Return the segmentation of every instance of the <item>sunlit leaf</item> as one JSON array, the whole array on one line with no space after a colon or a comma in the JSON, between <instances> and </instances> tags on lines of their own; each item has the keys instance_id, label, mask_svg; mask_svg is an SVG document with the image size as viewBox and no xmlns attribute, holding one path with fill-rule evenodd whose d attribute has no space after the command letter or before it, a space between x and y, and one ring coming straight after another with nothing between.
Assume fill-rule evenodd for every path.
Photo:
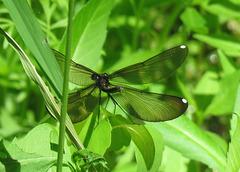
<instances>
[{"instance_id":1,"label":"sunlit leaf","mask_svg":"<svg viewBox=\"0 0 240 172\"><path fill-rule=\"evenodd\" d=\"M212 114L219 115L228 113L229 114L233 112L234 104L236 96L237 89L240 76L240 71L237 71L233 73L228 75L225 75L219 83L219 90L218 92L214 97L212 101L209 105L204 113L207 115L208 114Z\"/></svg>"},{"instance_id":2,"label":"sunlit leaf","mask_svg":"<svg viewBox=\"0 0 240 172\"><path fill-rule=\"evenodd\" d=\"M23 151L18 147L10 142L1 140L0 143L0 152L5 156L1 156L0 161L0 171L46 171L52 166L56 163L57 159L56 157L46 157L39 155L35 153L28 153Z\"/></svg>"},{"instance_id":3,"label":"sunlit leaf","mask_svg":"<svg viewBox=\"0 0 240 172\"><path fill-rule=\"evenodd\" d=\"M204 34L208 33L208 28L206 26L206 22L204 18L202 16L195 8L189 7L184 10L184 11L181 15L181 19L188 28L193 31L199 33L206 33Z\"/></svg>"},{"instance_id":4,"label":"sunlit leaf","mask_svg":"<svg viewBox=\"0 0 240 172\"><path fill-rule=\"evenodd\" d=\"M82 140L85 147L87 147L90 151L100 153L98 154L104 155L104 152L105 154L107 148L110 147L111 141L111 129L112 129L108 121L106 120L101 120L101 121L96 127L95 122L92 126L92 121L96 121L91 119L97 117L93 115L88 118L86 122L86 123L82 129L81 130L79 136L81 140Z\"/></svg>"},{"instance_id":5,"label":"sunlit leaf","mask_svg":"<svg viewBox=\"0 0 240 172\"><path fill-rule=\"evenodd\" d=\"M171 148L179 152L184 156L188 158L203 162L205 164L214 169L223 170L225 166L226 156L218 145L212 140L195 124L186 117L182 116L174 120L169 121L162 123L153 123L152 125L162 133L163 137L164 143Z\"/></svg>"},{"instance_id":6,"label":"sunlit leaf","mask_svg":"<svg viewBox=\"0 0 240 172\"><path fill-rule=\"evenodd\" d=\"M152 166L150 170L147 170L146 163L145 165L143 157L140 154L140 152L137 148L136 151L136 158L138 163L137 164L137 170L140 171L146 171L153 172L158 171L159 168L162 163L162 155L164 150L164 146L162 136L161 138L161 133L150 125L146 125L147 130L148 130L152 137L154 142L155 152L154 161Z\"/></svg>"},{"instance_id":7,"label":"sunlit leaf","mask_svg":"<svg viewBox=\"0 0 240 172\"><path fill-rule=\"evenodd\" d=\"M204 5L203 4L203 8L207 11L216 15L222 16L230 18L240 18L239 9L240 11L240 6L238 6L230 1L222 0L210 0L208 4Z\"/></svg>"},{"instance_id":8,"label":"sunlit leaf","mask_svg":"<svg viewBox=\"0 0 240 172\"><path fill-rule=\"evenodd\" d=\"M224 34L213 34L209 35L201 34L195 34L192 36L200 41L204 42L216 48L218 48L222 50L227 54L231 56L234 56L239 57L240 55L240 41L237 39L231 36Z\"/></svg>"},{"instance_id":9,"label":"sunlit leaf","mask_svg":"<svg viewBox=\"0 0 240 172\"><path fill-rule=\"evenodd\" d=\"M73 60L92 69L96 70L98 65L98 61L101 54L103 44L105 40L107 31L106 28L109 15L112 8L112 0L94 0L89 2L84 6L81 9L76 15L73 22L73 31L72 52ZM66 34L61 45L60 50L65 50L66 42ZM88 59L91 58L91 60Z\"/></svg>"},{"instance_id":10,"label":"sunlit leaf","mask_svg":"<svg viewBox=\"0 0 240 172\"><path fill-rule=\"evenodd\" d=\"M235 63L234 63L233 59L232 59L224 54L221 50L218 50L219 59L222 67L223 69L223 71L225 75L230 74L235 72L237 68Z\"/></svg>"},{"instance_id":11,"label":"sunlit leaf","mask_svg":"<svg viewBox=\"0 0 240 172\"><path fill-rule=\"evenodd\" d=\"M240 116L239 118L240 110L239 106L240 100L240 85L238 85L238 89L235 103L234 112L233 117L232 121L231 130L232 135L230 144L229 145L229 149L227 155L227 160L226 171L229 172L234 172L239 171L240 167L240 153L239 155L240 149Z\"/></svg>"}]
</instances>

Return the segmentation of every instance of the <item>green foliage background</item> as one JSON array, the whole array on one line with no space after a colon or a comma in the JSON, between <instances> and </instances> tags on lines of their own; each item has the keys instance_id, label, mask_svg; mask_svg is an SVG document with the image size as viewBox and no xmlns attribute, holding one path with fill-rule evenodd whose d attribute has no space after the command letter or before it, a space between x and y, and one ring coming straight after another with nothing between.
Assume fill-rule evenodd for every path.
<instances>
[{"instance_id":1,"label":"green foliage background","mask_svg":"<svg viewBox=\"0 0 240 172\"><path fill-rule=\"evenodd\" d=\"M239 113L239 81L240 77L239 68L240 46L240 0L172 0L168 1L156 0L121 0L109 1L92 0L88 1L77 1L74 21L73 60L99 72L113 72L118 69L144 60L156 54L172 47L184 44L189 47L189 54L185 63L171 76L157 83L150 84L139 88L144 90L175 95L186 98L190 105L184 116L172 121L161 123L148 123L143 126L135 126L128 124L120 115L113 116L110 109L101 108L101 115L109 117L103 119L95 130L89 132L91 121L96 116L96 112L85 121L75 126L80 138L89 150L105 156L110 171L207 171L211 170L226 171L238 171L240 167L240 154L239 138L240 132ZM38 88L26 75L18 56L3 37L0 37L1 42L0 65L0 138L5 139L1 143L1 153L3 147L8 148L10 154L21 163L26 158L36 159L44 156L44 161L38 162L36 169L45 171L53 165L56 159L56 149L58 130L57 122L52 119L46 110L42 96ZM67 23L67 1L61 0L47 0L43 1L28 1L41 26L50 47L65 53L65 31ZM59 96L58 90L54 83L61 83L61 78L48 76L48 70L54 76L58 76L58 70L39 60L37 51L26 42L23 34L31 33L31 29L25 28L16 21L12 20L4 3L0 2L0 27L12 36L30 58L39 73L49 85L54 95ZM68 144L65 148L65 163L70 162L75 169L71 156L76 149ZM29 161L22 171L33 169L32 165ZM117 114L125 115L121 111L117 109ZM4 160L4 152L0 156ZM70 166L64 169L70 171ZM3 162L0 166L4 170ZM71 85L71 90L76 86Z\"/></svg>"}]
</instances>

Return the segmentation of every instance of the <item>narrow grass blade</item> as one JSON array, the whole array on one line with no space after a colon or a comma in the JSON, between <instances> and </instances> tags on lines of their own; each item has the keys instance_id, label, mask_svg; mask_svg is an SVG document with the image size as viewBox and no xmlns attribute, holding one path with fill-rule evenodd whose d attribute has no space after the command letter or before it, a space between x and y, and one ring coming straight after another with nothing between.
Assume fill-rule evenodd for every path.
<instances>
[{"instance_id":1,"label":"narrow grass blade","mask_svg":"<svg viewBox=\"0 0 240 172\"><path fill-rule=\"evenodd\" d=\"M46 77L56 93L59 98L62 92L63 79L59 67L53 54L47 43L46 37L43 32L32 10L29 6L26 0L3 0L4 3L7 8L10 15L17 29L23 40L29 49L33 54L36 60L40 66L43 70Z\"/></svg>"},{"instance_id":2,"label":"narrow grass blade","mask_svg":"<svg viewBox=\"0 0 240 172\"><path fill-rule=\"evenodd\" d=\"M27 56L17 43L5 32L0 28L0 34L1 34L7 39L10 44L18 54L23 66L25 71L31 80L33 80L35 83L39 88L44 98L46 106L55 119L59 119L60 117L60 104L57 104L54 97L42 79L37 72L35 68L30 61ZM68 137L70 142L79 150L80 149L84 147L79 139L77 134L73 126L69 117L67 115L67 119L66 124Z\"/></svg>"}]
</instances>

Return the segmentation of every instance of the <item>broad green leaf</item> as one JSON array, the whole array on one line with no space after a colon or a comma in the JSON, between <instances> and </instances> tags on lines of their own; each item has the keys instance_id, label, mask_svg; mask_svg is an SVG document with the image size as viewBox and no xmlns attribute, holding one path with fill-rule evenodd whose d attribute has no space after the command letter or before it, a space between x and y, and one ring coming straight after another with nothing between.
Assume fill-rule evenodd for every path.
<instances>
[{"instance_id":1,"label":"broad green leaf","mask_svg":"<svg viewBox=\"0 0 240 172\"><path fill-rule=\"evenodd\" d=\"M208 33L208 28L204 25L206 25L206 21L205 20L201 15L195 8L189 7L185 9L183 13L182 13L180 17L184 24L185 26L186 24L187 28L193 31L198 33L202 33L204 34Z\"/></svg>"},{"instance_id":2,"label":"broad green leaf","mask_svg":"<svg viewBox=\"0 0 240 172\"><path fill-rule=\"evenodd\" d=\"M133 141L141 153L145 162L146 166L148 170L151 169L154 159L155 154L154 143L152 138L150 134L146 128L142 125L138 125L129 124L125 125L121 125L121 127L122 127L128 131L131 135Z\"/></svg>"},{"instance_id":3,"label":"broad green leaf","mask_svg":"<svg viewBox=\"0 0 240 172\"><path fill-rule=\"evenodd\" d=\"M163 157L161 170L165 172L186 172L190 169L187 168L187 164L188 164L190 160L184 157L178 152L166 146L163 153Z\"/></svg>"},{"instance_id":4,"label":"broad green leaf","mask_svg":"<svg viewBox=\"0 0 240 172\"><path fill-rule=\"evenodd\" d=\"M51 85L54 89L58 96L60 96L62 92L63 78L60 70L56 60L51 50L46 41L46 37L41 29L41 28L32 10L29 6L26 0L3 0L4 3L7 8L10 15L17 29L23 40L29 49L33 54L36 60L40 66L43 70L46 77Z\"/></svg>"},{"instance_id":5,"label":"broad green leaf","mask_svg":"<svg viewBox=\"0 0 240 172\"><path fill-rule=\"evenodd\" d=\"M237 68L235 63L232 59L227 56L220 50L216 51L218 52L219 58L223 71L224 75L230 74L235 72Z\"/></svg>"},{"instance_id":6,"label":"broad green leaf","mask_svg":"<svg viewBox=\"0 0 240 172\"><path fill-rule=\"evenodd\" d=\"M28 153L21 150L20 148L13 144L7 141L1 140L0 143L0 151L3 155L5 155L0 158L0 171L2 172L7 171L5 172L16 171L26 172L33 171L46 171L52 166L56 163L57 159L56 157L46 157L39 155L35 153Z\"/></svg>"},{"instance_id":7,"label":"broad green leaf","mask_svg":"<svg viewBox=\"0 0 240 172\"><path fill-rule=\"evenodd\" d=\"M219 35L213 34L209 35L201 34L194 34L193 37L198 40L210 45L216 48L222 49L221 50L228 55L233 56L240 57L240 41L237 39L228 35L222 34L223 35L217 34Z\"/></svg>"},{"instance_id":8,"label":"broad green leaf","mask_svg":"<svg viewBox=\"0 0 240 172\"><path fill-rule=\"evenodd\" d=\"M226 140L225 140L217 134L209 131L206 131L206 133L215 143L219 143L218 144L221 148L221 149L226 155L228 148L228 144Z\"/></svg>"},{"instance_id":9,"label":"broad green leaf","mask_svg":"<svg viewBox=\"0 0 240 172\"><path fill-rule=\"evenodd\" d=\"M232 135L230 144L229 145L229 149L227 155L227 160L226 171L229 172L236 172L240 170L240 153L239 155L240 149L240 116L239 118L240 110L239 106L240 100L240 84L239 84L235 103L234 112L233 116L231 128Z\"/></svg>"},{"instance_id":10,"label":"broad green leaf","mask_svg":"<svg viewBox=\"0 0 240 172\"><path fill-rule=\"evenodd\" d=\"M229 114L233 112L234 104L235 101L238 84L240 77L240 71L235 71L237 72L227 75L226 75L222 78L220 82L219 91L214 97L210 105L209 105L204 113L207 115L207 114L211 114L218 115L225 114L229 113Z\"/></svg>"},{"instance_id":11,"label":"broad green leaf","mask_svg":"<svg viewBox=\"0 0 240 172\"><path fill-rule=\"evenodd\" d=\"M112 132L111 133L111 145L108 150L112 150L117 151L124 147L125 146L129 146L131 140L131 136L127 131L122 128L113 128Z\"/></svg>"},{"instance_id":12,"label":"broad green leaf","mask_svg":"<svg viewBox=\"0 0 240 172\"><path fill-rule=\"evenodd\" d=\"M51 93L41 77L40 77L35 68L27 56L17 43L5 32L0 28L0 34L1 34L7 39L9 43L18 54L24 69L30 79L33 80L40 90L42 94L45 101L46 106L51 115L56 119L60 119L60 104L56 103L54 96ZM83 148L83 146L77 134L69 117L68 115L67 117L66 124L67 130L66 130L68 137L69 141L77 148L75 149L79 149Z\"/></svg>"},{"instance_id":13,"label":"broad green leaf","mask_svg":"<svg viewBox=\"0 0 240 172\"><path fill-rule=\"evenodd\" d=\"M96 115L92 115L85 120L87 120L85 124L80 132L79 137L83 142L85 147L91 151L94 152L96 152L102 155L105 153L107 148L110 147L111 141L111 130L112 130L111 126L107 120L101 120L97 126L96 128L95 120L92 119L97 117L96 116ZM94 113L96 112L97 115L97 113L97 111L95 111ZM91 122L94 121L94 123Z\"/></svg>"},{"instance_id":14,"label":"broad green leaf","mask_svg":"<svg viewBox=\"0 0 240 172\"><path fill-rule=\"evenodd\" d=\"M51 156L56 157L57 155L57 150L51 150L51 144L56 146L57 146L58 142L58 135L57 131L54 127L49 124L41 124L34 128L23 138L15 142L16 145L24 151L30 153L36 153L42 156Z\"/></svg>"},{"instance_id":15,"label":"broad green leaf","mask_svg":"<svg viewBox=\"0 0 240 172\"><path fill-rule=\"evenodd\" d=\"M198 81L197 85L194 90L194 94L203 95L213 95L219 92L219 84L218 77L219 77L217 73L213 71L206 71L199 81Z\"/></svg>"},{"instance_id":16,"label":"broad green leaf","mask_svg":"<svg viewBox=\"0 0 240 172\"><path fill-rule=\"evenodd\" d=\"M111 118L115 118L110 116L110 120L114 130L116 128L121 128L127 131L131 136L131 138L140 152L141 152L142 157L140 158L143 158L146 165L147 170L150 170L153 164L155 153L155 149L153 139L151 135L145 127L146 126L141 125L137 125L129 124L129 122L121 116L116 117L119 119L115 120L111 120Z\"/></svg>"},{"instance_id":17,"label":"broad green leaf","mask_svg":"<svg viewBox=\"0 0 240 172\"><path fill-rule=\"evenodd\" d=\"M124 146L129 146L131 138L130 134L125 130L121 128L114 128L111 133L111 145L109 149L107 150L112 150L116 151L120 150Z\"/></svg>"},{"instance_id":18,"label":"broad green leaf","mask_svg":"<svg viewBox=\"0 0 240 172\"><path fill-rule=\"evenodd\" d=\"M124 146L129 146L131 139L131 135L124 129L120 127L115 127L113 126L117 126L121 124L125 124L126 122L126 120L120 115L116 115L114 116L110 116L109 119L111 124L113 128L111 134L111 145L108 150L112 150L116 151L120 150Z\"/></svg>"},{"instance_id":19,"label":"broad green leaf","mask_svg":"<svg viewBox=\"0 0 240 172\"><path fill-rule=\"evenodd\" d=\"M211 0L210 3L203 5L203 7L205 10L218 16L220 15L221 16L227 17L232 19L233 18L239 19L240 18L239 9L240 11L240 6L238 6L230 1L224 0Z\"/></svg>"},{"instance_id":20,"label":"broad green leaf","mask_svg":"<svg viewBox=\"0 0 240 172\"><path fill-rule=\"evenodd\" d=\"M96 71L98 65L98 61L101 54L103 44L105 40L107 31L106 29L108 20L112 6L113 0L91 0L84 6L80 10L76 15L73 22L73 31L72 52L73 60L76 62L86 66ZM61 45L60 50L64 50L66 45L66 34Z\"/></svg>"},{"instance_id":21,"label":"broad green leaf","mask_svg":"<svg viewBox=\"0 0 240 172\"><path fill-rule=\"evenodd\" d=\"M152 123L152 125L162 133L163 137L164 143L171 148L179 152L184 156L191 159L199 161L205 164L214 169L223 170L225 166L226 160L225 155L219 146L212 140L195 124L186 117L181 115L179 118L169 121L161 123Z\"/></svg>"},{"instance_id":22,"label":"broad green leaf","mask_svg":"<svg viewBox=\"0 0 240 172\"><path fill-rule=\"evenodd\" d=\"M147 170L146 163L145 165L144 160L140 153L140 152L137 148L136 150L137 168L137 170L138 172L143 171L143 172L147 171L154 172L158 171L162 162L162 156L164 148L163 144L163 140L161 136L161 133L150 125L146 125L147 130L148 130L151 135L153 139L155 148L155 152L154 161L151 169L149 170Z\"/></svg>"},{"instance_id":23,"label":"broad green leaf","mask_svg":"<svg viewBox=\"0 0 240 172\"><path fill-rule=\"evenodd\" d=\"M26 136L20 139L15 139L13 143L14 143L25 152L30 153L36 153L39 155L46 157L53 157L53 158L57 157L58 145L58 133L56 129L52 126L49 124L40 124L34 128L29 132L28 132ZM71 162L71 156L70 147L65 142L64 147L64 161L67 165L67 162ZM65 170L64 168L64 171L70 171L70 168L69 170L67 166ZM57 167L52 167L52 169L56 168Z\"/></svg>"},{"instance_id":24,"label":"broad green leaf","mask_svg":"<svg viewBox=\"0 0 240 172\"><path fill-rule=\"evenodd\" d=\"M193 104L196 111L198 114L199 112L202 113L197 115L202 115L203 111L204 112L211 102L215 94L217 94L219 91L219 77L217 73L212 71L206 71L197 84L197 85L194 90L195 97L194 102L198 102L194 104ZM199 117L202 118L202 117L203 116Z\"/></svg>"}]
</instances>

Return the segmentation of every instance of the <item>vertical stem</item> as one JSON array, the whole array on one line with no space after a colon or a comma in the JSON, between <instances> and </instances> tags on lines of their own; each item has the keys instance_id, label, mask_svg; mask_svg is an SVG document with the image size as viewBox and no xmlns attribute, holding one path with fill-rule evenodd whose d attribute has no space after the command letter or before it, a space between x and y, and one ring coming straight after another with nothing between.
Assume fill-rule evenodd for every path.
<instances>
[{"instance_id":1,"label":"vertical stem","mask_svg":"<svg viewBox=\"0 0 240 172\"><path fill-rule=\"evenodd\" d=\"M70 64L71 48L72 36L72 32L73 26L72 28L74 9L74 0L69 0L69 10L68 19L67 36L66 55L65 65L64 72L63 91L62 104L61 109L61 113L59 135L59 144L58 155L57 168L57 172L61 172L62 170L63 152L64 148L65 130L66 116L67 110L68 92L68 84L69 72Z\"/></svg>"},{"instance_id":2,"label":"vertical stem","mask_svg":"<svg viewBox=\"0 0 240 172\"><path fill-rule=\"evenodd\" d=\"M141 17L143 8L145 1L146 0L140 0L139 6L137 8L137 5L134 0L132 1L130 1L132 5L134 13L136 17L136 20L133 33L132 45L132 49L134 52L137 48L138 44L139 28L139 24Z\"/></svg>"}]
</instances>

